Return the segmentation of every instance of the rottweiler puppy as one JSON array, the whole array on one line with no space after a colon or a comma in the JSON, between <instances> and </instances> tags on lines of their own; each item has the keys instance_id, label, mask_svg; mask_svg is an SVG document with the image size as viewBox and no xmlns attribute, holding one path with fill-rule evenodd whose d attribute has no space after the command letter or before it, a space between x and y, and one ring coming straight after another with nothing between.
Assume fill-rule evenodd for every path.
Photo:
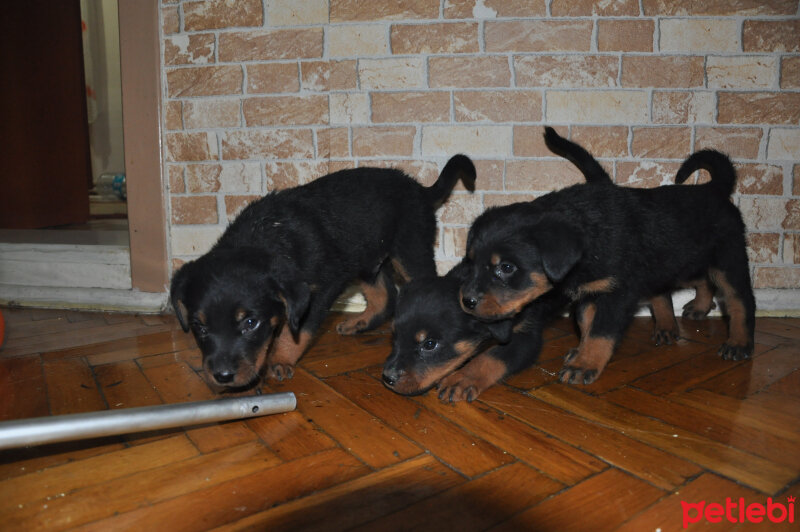
<instances>
[{"instance_id":1,"label":"rottweiler puppy","mask_svg":"<svg viewBox=\"0 0 800 532\"><path fill-rule=\"evenodd\" d=\"M750 281L743 219L729 198L734 189L737 173L728 157L714 150L701 150L684 161L675 179L680 185L697 169L705 169L712 175L709 183L687 186L664 186L646 190L614 186L576 185L547 194L535 200L487 210L473 224L468 234L467 257L471 264L468 278L462 285L460 294L462 309L482 319L504 319L519 313L532 301L553 290L567 295L573 302L581 336L579 347L566 355L560 381L593 383L603 370L641 301L667 293L680 284L706 278L722 297L729 320L729 338L718 352L725 359L739 360L752 355L756 306ZM547 136L558 135L547 129Z\"/></svg>"},{"instance_id":2,"label":"rottweiler puppy","mask_svg":"<svg viewBox=\"0 0 800 532\"><path fill-rule=\"evenodd\" d=\"M358 281L368 303L365 311L338 324L340 334L353 334L371 330L393 316L396 294L395 277L402 281L435 275L433 249L436 227L435 210L447 199L459 178L472 191L476 175L472 161L462 154L449 159L435 184L426 188L400 170L363 167L334 172L305 185L272 193L248 205L229 226L208 253L180 268L171 282L171 301L184 332L191 329L202 352L204 369L215 384L228 387L245 387L259 380L264 366L269 377L280 380L293 377L294 366L309 345L332 303L352 281Z\"/></svg>"},{"instance_id":3,"label":"rottweiler puppy","mask_svg":"<svg viewBox=\"0 0 800 532\"><path fill-rule=\"evenodd\" d=\"M566 305L567 299L557 293L552 292L532 303L512 318L493 322L482 321L462 310L458 302L459 290L468 272L468 265L462 261L443 277L414 280L402 287L398 299L394 323L393 349L384 366L382 380L388 388L402 395L419 395L438 385L439 399L452 402L464 400L472 402L485 390L508 376L532 365L538 357L542 344L542 331L547 321Z\"/></svg>"}]
</instances>

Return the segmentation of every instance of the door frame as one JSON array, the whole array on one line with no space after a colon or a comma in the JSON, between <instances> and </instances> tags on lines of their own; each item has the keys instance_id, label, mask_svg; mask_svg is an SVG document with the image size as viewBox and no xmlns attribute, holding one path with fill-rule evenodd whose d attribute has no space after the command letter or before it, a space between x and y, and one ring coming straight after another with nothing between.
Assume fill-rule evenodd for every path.
<instances>
[{"instance_id":1,"label":"door frame","mask_svg":"<svg viewBox=\"0 0 800 532\"><path fill-rule=\"evenodd\" d=\"M161 75L160 22L158 0L118 0L120 37L121 75L124 143L131 259L131 277L133 289L145 292L166 292L169 279L164 177L161 144Z\"/></svg>"}]
</instances>

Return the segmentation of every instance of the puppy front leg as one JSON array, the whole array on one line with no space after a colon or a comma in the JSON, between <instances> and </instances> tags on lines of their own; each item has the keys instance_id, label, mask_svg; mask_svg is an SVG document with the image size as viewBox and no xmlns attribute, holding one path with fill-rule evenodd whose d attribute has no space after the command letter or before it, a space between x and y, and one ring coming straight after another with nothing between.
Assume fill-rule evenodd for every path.
<instances>
[{"instance_id":1,"label":"puppy front leg","mask_svg":"<svg viewBox=\"0 0 800 532\"><path fill-rule=\"evenodd\" d=\"M306 330L301 330L296 340L286 324L284 326L275 341L267 357L267 377L280 381L292 378L294 373L294 369L297 362L306 351L312 339L312 333Z\"/></svg>"},{"instance_id":2,"label":"puppy front leg","mask_svg":"<svg viewBox=\"0 0 800 532\"><path fill-rule=\"evenodd\" d=\"M480 354L468 362L464 367L455 371L440 381L438 388L439 392L438 396L440 400L453 403L464 400L471 403L485 390L500 381L507 374L508 370L506 363L492 354L493 350Z\"/></svg>"}]
</instances>

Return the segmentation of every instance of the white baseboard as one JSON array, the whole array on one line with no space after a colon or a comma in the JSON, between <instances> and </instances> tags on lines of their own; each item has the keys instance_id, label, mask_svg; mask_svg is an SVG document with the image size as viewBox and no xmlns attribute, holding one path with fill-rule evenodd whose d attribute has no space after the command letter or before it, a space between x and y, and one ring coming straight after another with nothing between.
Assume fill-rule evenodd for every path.
<instances>
[{"instance_id":1,"label":"white baseboard","mask_svg":"<svg viewBox=\"0 0 800 532\"><path fill-rule=\"evenodd\" d=\"M99 311L133 312L138 313L157 314L165 312L168 308L168 294L141 292L137 290L123 290L99 288L83 288L27 286L0 284L0 305L25 307L59 309Z\"/></svg>"}]
</instances>

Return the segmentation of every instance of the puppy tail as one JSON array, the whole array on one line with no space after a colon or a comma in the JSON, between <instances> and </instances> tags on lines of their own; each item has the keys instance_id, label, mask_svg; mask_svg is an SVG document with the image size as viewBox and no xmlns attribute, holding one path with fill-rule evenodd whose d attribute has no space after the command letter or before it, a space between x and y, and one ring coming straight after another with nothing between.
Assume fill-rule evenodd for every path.
<instances>
[{"instance_id":1,"label":"puppy tail","mask_svg":"<svg viewBox=\"0 0 800 532\"><path fill-rule=\"evenodd\" d=\"M465 155L459 154L452 157L447 163L440 174L436 182L431 186L425 189L426 196L436 208L442 205L448 198L459 178L468 190L474 191L476 176L476 170L474 165L470 158Z\"/></svg>"},{"instance_id":2,"label":"puppy tail","mask_svg":"<svg viewBox=\"0 0 800 532\"><path fill-rule=\"evenodd\" d=\"M732 194L734 190L736 181L736 171L730 159L724 154L715 150L706 149L698 151L691 155L683 162L676 175L676 183L680 184L684 182L691 174L700 169L705 169L711 174L711 180L709 185L723 195L728 196Z\"/></svg>"},{"instance_id":3,"label":"puppy tail","mask_svg":"<svg viewBox=\"0 0 800 532\"><path fill-rule=\"evenodd\" d=\"M562 137L551 127L545 127L544 139L547 147L554 153L566 159L578 168L582 173L588 183L612 183L611 178L595 158L581 146Z\"/></svg>"}]
</instances>

